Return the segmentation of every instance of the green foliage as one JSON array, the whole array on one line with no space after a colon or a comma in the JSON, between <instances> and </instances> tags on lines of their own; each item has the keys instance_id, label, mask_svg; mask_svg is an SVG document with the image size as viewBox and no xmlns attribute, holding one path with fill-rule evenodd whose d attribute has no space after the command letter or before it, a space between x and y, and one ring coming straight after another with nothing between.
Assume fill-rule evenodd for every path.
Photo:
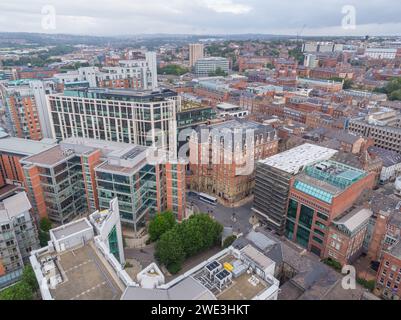
<instances>
[{"instance_id":1,"label":"green foliage","mask_svg":"<svg viewBox=\"0 0 401 320\"><path fill-rule=\"evenodd\" d=\"M189 71L187 68L174 64L170 64L158 70L158 73L168 75L173 75L180 76L188 72Z\"/></svg>"},{"instance_id":2,"label":"green foliage","mask_svg":"<svg viewBox=\"0 0 401 320\"><path fill-rule=\"evenodd\" d=\"M223 244L223 248L227 248L232 245L232 244L237 238L238 237L234 235L230 235L232 236L228 236L224 241Z\"/></svg>"},{"instance_id":3,"label":"green foliage","mask_svg":"<svg viewBox=\"0 0 401 320\"><path fill-rule=\"evenodd\" d=\"M18 282L18 283L8 288L7 288L0 292L0 300L32 300L33 298L33 293L31 289L27 283L23 282Z\"/></svg>"},{"instance_id":4,"label":"green foliage","mask_svg":"<svg viewBox=\"0 0 401 320\"><path fill-rule=\"evenodd\" d=\"M55 58L51 57L67 54L73 52L74 48L71 46L59 45L53 48L52 48L47 51L43 50L34 55L28 56L23 56L19 58L20 59L15 61L11 59L2 61L3 66L22 66L30 64L35 67L43 67L53 62L58 62L62 60Z\"/></svg>"},{"instance_id":5,"label":"green foliage","mask_svg":"<svg viewBox=\"0 0 401 320\"><path fill-rule=\"evenodd\" d=\"M367 289L371 291L373 291L375 287L375 280L368 280L360 278L357 278L357 283L361 285Z\"/></svg>"},{"instance_id":6,"label":"green foliage","mask_svg":"<svg viewBox=\"0 0 401 320\"><path fill-rule=\"evenodd\" d=\"M39 227L39 239L41 247L43 247L47 246L49 239L50 241L50 236L49 232L52 227L50 220L47 218L43 218L40 220Z\"/></svg>"},{"instance_id":7,"label":"green foliage","mask_svg":"<svg viewBox=\"0 0 401 320\"><path fill-rule=\"evenodd\" d=\"M171 273L175 273L179 271L185 258L188 258L213 246L219 241L224 227L211 218L206 214L197 214L184 221L180 224L176 224L173 228L161 235L159 240L156 244L155 251L155 257L160 263L164 264Z\"/></svg>"},{"instance_id":8,"label":"green foliage","mask_svg":"<svg viewBox=\"0 0 401 320\"><path fill-rule=\"evenodd\" d=\"M29 265L24 268L22 276L20 281L14 285L7 288L1 291L0 292L0 300L33 300L34 296L34 293L38 290L39 286L37 282L36 277L32 268L30 265Z\"/></svg>"},{"instance_id":9,"label":"green foliage","mask_svg":"<svg viewBox=\"0 0 401 320\"><path fill-rule=\"evenodd\" d=\"M150 222L148 230L150 237L150 241L154 242L158 240L163 234L174 227L176 223L175 214L169 211L167 211L156 215L152 221Z\"/></svg>"},{"instance_id":10,"label":"green foliage","mask_svg":"<svg viewBox=\"0 0 401 320\"><path fill-rule=\"evenodd\" d=\"M227 73L219 67L218 66L214 72L209 72L208 76L212 77L215 76L227 76Z\"/></svg>"},{"instance_id":11,"label":"green foliage","mask_svg":"<svg viewBox=\"0 0 401 320\"><path fill-rule=\"evenodd\" d=\"M304 60L304 54L303 54L301 46L297 46L297 47L288 51L289 56L294 58L300 64L302 64Z\"/></svg>"},{"instance_id":12,"label":"green foliage","mask_svg":"<svg viewBox=\"0 0 401 320\"><path fill-rule=\"evenodd\" d=\"M331 78L330 79L330 80L338 82L343 82L343 89L350 89L352 87L353 83L354 82L350 79L344 79L340 77L333 77Z\"/></svg>"},{"instance_id":13,"label":"green foliage","mask_svg":"<svg viewBox=\"0 0 401 320\"><path fill-rule=\"evenodd\" d=\"M401 89L397 89L399 90L396 90L390 93L392 94L389 95L389 99L393 101L396 100L401 101Z\"/></svg>"},{"instance_id":14,"label":"green foliage","mask_svg":"<svg viewBox=\"0 0 401 320\"><path fill-rule=\"evenodd\" d=\"M52 227L51 221L47 218L45 217L40 220L40 224L39 226L41 230L45 232L49 232Z\"/></svg>"},{"instance_id":15,"label":"green foliage","mask_svg":"<svg viewBox=\"0 0 401 320\"><path fill-rule=\"evenodd\" d=\"M35 274L31 265L26 265L28 266L25 266L22 276L21 281L27 284L31 289L31 290L35 292L36 291L39 289L39 285L36 278Z\"/></svg>"},{"instance_id":16,"label":"green foliage","mask_svg":"<svg viewBox=\"0 0 401 320\"><path fill-rule=\"evenodd\" d=\"M271 63L267 63L266 66L266 68L270 69L270 70L274 69L274 65Z\"/></svg>"},{"instance_id":17,"label":"green foliage","mask_svg":"<svg viewBox=\"0 0 401 320\"><path fill-rule=\"evenodd\" d=\"M159 240L156 244L155 249L155 255L156 259L165 265L169 269L172 265L180 269L185 257L185 253L183 247L182 240L177 229L177 226L163 234Z\"/></svg>"},{"instance_id":18,"label":"green foliage","mask_svg":"<svg viewBox=\"0 0 401 320\"><path fill-rule=\"evenodd\" d=\"M393 78L385 87L381 88L376 88L375 87L374 92L383 93L387 94L390 100L401 100L401 78Z\"/></svg>"},{"instance_id":19,"label":"green foliage","mask_svg":"<svg viewBox=\"0 0 401 320\"><path fill-rule=\"evenodd\" d=\"M331 258L325 258L327 259L323 259L322 262L336 270L336 271L341 272L342 268L342 265L338 262L334 260Z\"/></svg>"}]
</instances>

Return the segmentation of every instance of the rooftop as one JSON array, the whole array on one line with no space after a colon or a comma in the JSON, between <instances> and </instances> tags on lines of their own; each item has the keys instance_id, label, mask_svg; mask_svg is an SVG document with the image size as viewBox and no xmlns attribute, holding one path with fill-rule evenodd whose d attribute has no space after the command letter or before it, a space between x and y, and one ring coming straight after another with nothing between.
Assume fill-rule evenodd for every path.
<instances>
[{"instance_id":1,"label":"rooftop","mask_svg":"<svg viewBox=\"0 0 401 320\"><path fill-rule=\"evenodd\" d=\"M364 208L357 208L339 219L339 220L332 222L337 225L342 225L346 228L352 233L359 229L359 227L365 224L369 219L372 215L373 213L370 209Z\"/></svg>"},{"instance_id":2,"label":"rooftop","mask_svg":"<svg viewBox=\"0 0 401 320\"><path fill-rule=\"evenodd\" d=\"M92 229L92 227L90 223L85 219L82 219L69 223L61 226L57 228L51 230L50 233L54 236L56 240L59 240L77 233L87 229Z\"/></svg>"},{"instance_id":3,"label":"rooftop","mask_svg":"<svg viewBox=\"0 0 401 320\"><path fill-rule=\"evenodd\" d=\"M39 260L43 261L42 267L44 271L50 264L57 265L59 271L57 275L60 282L49 291L55 300L116 300L120 298L122 292L98 255L89 243L84 246L68 251L58 255L50 255L47 251L43 256L39 256Z\"/></svg>"},{"instance_id":4,"label":"rooftop","mask_svg":"<svg viewBox=\"0 0 401 320\"><path fill-rule=\"evenodd\" d=\"M304 172L297 176L294 185L295 189L312 196L327 203L331 203L333 198L341 193L350 186L361 179L366 176L366 172L335 161L323 161L316 164L306 167Z\"/></svg>"},{"instance_id":5,"label":"rooftop","mask_svg":"<svg viewBox=\"0 0 401 320\"><path fill-rule=\"evenodd\" d=\"M258 162L265 164L281 170L291 174L296 174L300 171L306 166L324 160L330 159L333 155L337 153L337 150L327 148L307 143L300 146L291 149L260 161Z\"/></svg>"},{"instance_id":6,"label":"rooftop","mask_svg":"<svg viewBox=\"0 0 401 320\"><path fill-rule=\"evenodd\" d=\"M0 152L1 152L23 156L31 156L39 153L50 148L56 144L55 141L46 139L47 140L39 141L31 140L13 137L8 137L0 139Z\"/></svg>"},{"instance_id":7,"label":"rooftop","mask_svg":"<svg viewBox=\"0 0 401 320\"><path fill-rule=\"evenodd\" d=\"M61 147L60 145L56 145L56 146L46 150L23 159L23 164L28 164L30 163L41 166L52 166L57 164L61 161L66 159L70 157L71 155L70 153L66 153Z\"/></svg>"},{"instance_id":8,"label":"rooftop","mask_svg":"<svg viewBox=\"0 0 401 320\"><path fill-rule=\"evenodd\" d=\"M14 217L16 217L28 211L32 208L27 196L25 192L21 192L3 200L0 204L0 221L8 221Z\"/></svg>"},{"instance_id":9,"label":"rooftop","mask_svg":"<svg viewBox=\"0 0 401 320\"><path fill-rule=\"evenodd\" d=\"M249 243L256 245L253 239L257 239L259 249L265 255L274 261L279 268L284 262L288 269L293 271L294 275L292 278L281 284L278 300L320 300L324 299L329 300L356 300L360 299L365 291L359 284L355 290L346 290L341 287L342 276L331 268L320 262L318 258L311 253L306 251L287 240L281 240L265 230L259 229L251 232L253 236L242 237L236 240L233 245L238 249L245 247Z\"/></svg>"},{"instance_id":10,"label":"rooftop","mask_svg":"<svg viewBox=\"0 0 401 320\"><path fill-rule=\"evenodd\" d=\"M390 254L397 258L401 260L401 242L400 240L390 248L389 249Z\"/></svg>"},{"instance_id":11,"label":"rooftop","mask_svg":"<svg viewBox=\"0 0 401 320\"><path fill-rule=\"evenodd\" d=\"M103 88L84 88L80 88L65 90L63 94L55 94L61 96L69 96L93 99L118 100L138 102L152 102L161 101L177 96L177 94L173 91L168 89L150 90L143 90L125 89Z\"/></svg>"}]
</instances>

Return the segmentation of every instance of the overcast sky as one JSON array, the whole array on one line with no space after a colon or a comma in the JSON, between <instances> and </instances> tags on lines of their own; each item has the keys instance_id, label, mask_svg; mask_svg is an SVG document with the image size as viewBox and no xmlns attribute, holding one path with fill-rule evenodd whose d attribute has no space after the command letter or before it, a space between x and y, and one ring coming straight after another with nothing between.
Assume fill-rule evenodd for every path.
<instances>
[{"instance_id":1,"label":"overcast sky","mask_svg":"<svg viewBox=\"0 0 401 320\"><path fill-rule=\"evenodd\" d=\"M260 33L297 35L303 28L302 35L401 35L401 0L231 0L0 0L0 31L62 33L96 35L121 35L151 33L218 34ZM344 17L352 15L352 11L342 12L343 6L352 5L355 9L355 18L346 19L345 29L342 24ZM55 19L43 13L56 12ZM355 29L349 25L355 20Z\"/></svg>"}]
</instances>

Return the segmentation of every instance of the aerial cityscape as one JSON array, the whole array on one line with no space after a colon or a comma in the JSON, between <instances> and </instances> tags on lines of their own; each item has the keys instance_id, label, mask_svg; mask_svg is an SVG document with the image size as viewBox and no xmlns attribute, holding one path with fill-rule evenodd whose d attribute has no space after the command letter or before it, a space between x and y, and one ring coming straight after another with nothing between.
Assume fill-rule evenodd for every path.
<instances>
[{"instance_id":1,"label":"aerial cityscape","mask_svg":"<svg viewBox=\"0 0 401 320\"><path fill-rule=\"evenodd\" d=\"M233 314L243 314L246 301L258 300L401 300L401 97L401 3L391 0L372 3L329 0L321 7L311 0L292 1L224 0L175 1L103 0L81 3L77 1L18 1L0 4L0 90L0 300L138 300L142 301L213 300L215 307L227 301L239 301ZM193 310L163 308L161 304L151 314L181 316ZM214 315L228 312L213 308ZM383 9L385 3L394 10Z\"/></svg>"}]
</instances>

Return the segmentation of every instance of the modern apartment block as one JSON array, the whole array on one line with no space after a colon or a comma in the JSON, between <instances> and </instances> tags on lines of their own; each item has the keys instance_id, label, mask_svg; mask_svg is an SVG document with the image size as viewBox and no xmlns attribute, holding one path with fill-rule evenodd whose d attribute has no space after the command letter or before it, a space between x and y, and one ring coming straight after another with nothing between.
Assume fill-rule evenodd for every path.
<instances>
[{"instance_id":1,"label":"modern apartment block","mask_svg":"<svg viewBox=\"0 0 401 320\"><path fill-rule=\"evenodd\" d=\"M364 117L355 118L349 121L348 130L351 133L373 139L376 147L401 153L401 115L398 111L387 108L379 108L381 109L374 110Z\"/></svg>"},{"instance_id":2,"label":"modern apartment block","mask_svg":"<svg viewBox=\"0 0 401 320\"><path fill-rule=\"evenodd\" d=\"M13 136L26 139L38 140L51 137L51 130L45 95L56 91L56 84L50 80L46 82L29 79L10 81L0 84L1 96L6 108L7 123Z\"/></svg>"},{"instance_id":3,"label":"modern apartment block","mask_svg":"<svg viewBox=\"0 0 401 320\"><path fill-rule=\"evenodd\" d=\"M146 146L152 146L168 151L173 155L177 154L176 112L182 99L173 91L165 89L157 91L140 91L117 89L82 88L66 91L62 94L48 95L48 101L53 131L53 135L56 139L61 140L71 137L79 137L129 143Z\"/></svg>"},{"instance_id":4,"label":"modern apartment block","mask_svg":"<svg viewBox=\"0 0 401 320\"><path fill-rule=\"evenodd\" d=\"M252 209L263 221L267 223L268 227L283 236L285 230L285 226L287 214L287 206L290 187L292 177L302 171L304 167L318 162L323 160L327 160L337 153L336 150L309 144L302 145L257 162L256 167L256 172L254 196L254 201Z\"/></svg>"},{"instance_id":5,"label":"modern apartment block","mask_svg":"<svg viewBox=\"0 0 401 320\"><path fill-rule=\"evenodd\" d=\"M17 192L0 201L0 289L13 283L19 280L22 274L24 266L29 260L30 252L39 248L39 244L37 232L34 222L30 212L31 206L25 192Z\"/></svg>"},{"instance_id":6,"label":"modern apartment block","mask_svg":"<svg viewBox=\"0 0 401 320\"><path fill-rule=\"evenodd\" d=\"M189 63L190 67L193 67L198 60L204 58L204 45L202 44L189 44Z\"/></svg>"},{"instance_id":7,"label":"modern apartment block","mask_svg":"<svg viewBox=\"0 0 401 320\"><path fill-rule=\"evenodd\" d=\"M189 178L191 189L196 191L208 193L216 196L226 203L235 203L244 199L252 195L255 182L255 161L276 154L278 150L278 141L275 130L270 126L266 126L255 122L238 119L208 126L204 125L199 126L196 132L191 136L189 144L190 154L190 168L191 174Z\"/></svg>"},{"instance_id":8,"label":"modern apartment block","mask_svg":"<svg viewBox=\"0 0 401 320\"><path fill-rule=\"evenodd\" d=\"M0 139L0 188L9 185L24 185L24 175L20 161L21 159L41 152L50 148L55 145L55 141L48 139L41 141L30 140L8 136Z\"/></svg>"},{"instance_id":9,"label":"modern apartment block","mask_svg":"<svg viewBox=\"0 0 401 320\"><path fill-rule=\"evenodd\" d=\"M57 224L64 224L79 216L87 213L87 203L85 191L84 176L82 168L83 158L78 154L64 149L59 145L55 146L40 153L25 158L20 161L23 171L28 195L37 218L47 217Z\"/></svg>"},{"instance_id":10,"label":"modern apartment block","mask_svg":"<svg viewBox=\"0 0 401 320\"><path fill-rule=\"evenodd\" d=\"M195 63L195 74L199 77L207 77L211 74L215 72L219 69L224 72L228 74L229 70L229 63L228 59L221 57L210 57L206 58L198 59Z\"/></svg>"},{"instance_id":11,"label":"modern apartment block","mask_svg":"<svg viewBox=\"0 0 401 320\"><path fill-rule=\"evenodd\" d=\"M119 88L142 90L154 90L158 87L157 72L157 67L156 52L146 52L141 59L131 60L120 60L117 66L103 67L100 69L97 67L83 67L76 70L54 75L54 78L58 79L58 81L64 84L87 81L90 87Z\"/></svg>"},{"instance_id":12,"label":"modern apartment block","mask_svg":"<svg viewBox=\"0 0 401 320\"><path fill-rule=\"evenodd\" d=\"M366 227L368 220L363 211L362 217L356 216L350 217L346 216L364 190L374 189L375 181L375 175L332 160L325 160L305 167L304 171L291 179L285 227L285 234L287 238L295 242L320 257L324 256L326 245L331 245L329 241L340 239L336 232L331 232L332 238L328 239L328 230L331 224L345 232L356 232L358 228L354 225L359 219L366 218ZM346 253L345 261L352 260L357 251L361 249L363 242L363 236L359 239L360 245L355 252ZM337 255L329 249L328 255L335 259ZM348 223L348 231L340 226ZM334 246L339 251L339 247Z\"/></svg>"},{"instance_id":13,"label":"modern apartment block","mask_svg":"<svg viewBox=\"0 0 401 320\"><path fill-rule=\"evenodd\" d=\"M58 145L41 153L21 160L29 195L36 213L41 217L47 216L53 221L59 224L64 224L79 216L86 216L89 212L106 209L111 199L118 198L122 223L131 226L136 232L144 227L147 221L157 212L169 209L174 212L179 220L185 218L185 165L177 162L160 163L153 160L155 149L137 145L99 140L79 138L71 138L63 141Z\"/></svg>"}]
</instances>

